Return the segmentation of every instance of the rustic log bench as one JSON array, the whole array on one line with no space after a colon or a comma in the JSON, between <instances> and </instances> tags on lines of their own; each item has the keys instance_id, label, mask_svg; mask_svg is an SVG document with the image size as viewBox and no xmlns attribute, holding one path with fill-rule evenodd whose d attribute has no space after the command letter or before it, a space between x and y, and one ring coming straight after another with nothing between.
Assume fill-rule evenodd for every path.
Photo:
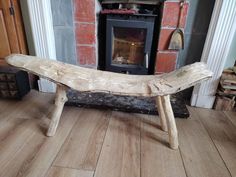
<instances>
[{"instance_id":1,"label":"rustic log bench","mask_svg":"<svg viewBox=\"0 0 236 177\"><path fill-rule=\"evenodd\" d=\"M190 87L212 77L212 72L207 69L205 64L200 62L185 66L178 70L168 73L160 75L130 75L108 72L85 68L60 62L36 57L17 54L13 54L6 58L7 63L21 69L32 73L49 80L57 84L54 109L52 113L51 122L48 129L47 136L53 136L56 132L64 105L67 100L66 91L69 88L82 92L103 92L116 95L141 96L144 97L155 97L163 131L168 131L169 137L169 144L172 149L178 149L178 138L176 125L170 101L170 95Z\"/></svg>"}]
</instances>

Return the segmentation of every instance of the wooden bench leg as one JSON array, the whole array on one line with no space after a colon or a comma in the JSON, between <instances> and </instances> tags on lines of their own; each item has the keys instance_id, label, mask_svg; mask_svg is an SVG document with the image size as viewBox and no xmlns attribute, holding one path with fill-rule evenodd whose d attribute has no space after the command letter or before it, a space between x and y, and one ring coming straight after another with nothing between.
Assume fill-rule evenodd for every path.
<instances>
[{"instance_id":1,"label":"wooden bench leg","mask_svg":"<svg viewBox=\"0 0 236 177\"><path fill-rule=\"evenodd\" d=\"M168 128L167 129L167 124L165 114L162 103L161 96L157 96L156 100L156 104L157 106L158 112L160 119L161 127L163 131L167 132Z\"/></svg>"},{"instance_id":2,"label":"wooden bench leg","mask_svg":"<svg viewBox=\"0 0 236 177\"><path fill-rule=\"evenodd\" d=\"M55 103L51 118L51 121L47 132L47 136L54 136L56 132L60 119L63 109L65 102L68 100L66 94L66 88L65 86L57 85L56 95L55 99Z\"/></svg>"},{"instance_id":3,"label":"wooden bench leg","mask_svg":"<svg viewBox=\"0 0 236 177\"><path fill-rule=\"evenodd\" d=\"M173 149L178 149L178 136L175 120L173 112L170 101L170 97L168 94L167 96L163 96L161 100L162 100L162 102L164 110L165 115L167 122L169 138L170 147Z\"/></svg>"}]
</instances>

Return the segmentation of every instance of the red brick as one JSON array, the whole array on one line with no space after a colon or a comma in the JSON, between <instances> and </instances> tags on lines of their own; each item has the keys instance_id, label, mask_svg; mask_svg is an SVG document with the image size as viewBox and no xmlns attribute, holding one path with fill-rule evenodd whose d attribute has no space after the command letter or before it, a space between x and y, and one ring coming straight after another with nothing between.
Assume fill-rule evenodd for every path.
<instances>
[{"instance_id":1,"label":"red brick","mask_svg":"<svg viewBox=\"0 0 236 177\"><path fill-rule=\"evenodd\" d=\"M76 40L77 44L87 44L91 45L95 44L95 25L93 24L85 24L77 23L76 26Z\"/></svg>"},{"instance_id":2,"label":"red brick","mask_svg":"<svg viewBox=\"0 0 236 177\"><path fill-rule=\"evenodd\" d=\"M157 52L156 62L155 73L167 73L172 71L175 70L177 57L177 52Z\"/></svg>"},{"instance_id":3,"label":"red brick","mask_svg":"<svg viewBox=\"0 0 236 177\"><path fill-rule=\"evenodd\" d=\"M75 21L80 22L95 22L95 0L74 0L74 13Z\"/></svg>"},{"instance_id":4,"label":"red brick","mask_svg":"<svg viewBox=\"0 0 236 177\"><path fill-rule=\"evenodd\" d=\"M171 36L174 30L175 29L161 29L159 37L158 48L158 50L167 50L168 48Z\"/></svg>"},{"instance_id":5,"label":"red brick","mask_svg":"<svg viewBox=\"0 0 236 177\"><path fill-rule=\"evenodd\" d=\"M178 23L180 8L180 3L178 2L170 2L166 1L164 4L163 11L162 21L161 26L164 27L172 27L176 28Z\"/></svg>"},{"instance_id":6,"label":"red brick","mask_svg":"<svg viewBox=\"0 0 236 177\"><path fill-rule=\"evenodd\" d=\"M187 2L186 1L183 5L182 14L182 16L180 20L180 26L179 24L180 28L185 28L187 17L189 7L189 3Z\"/></svg>"},{"instance_id":7,"label":"red brick","mask_svg":"<svg viewBox=\"0 0 236 177\"><path fill-rule=\"evenodd\" d=\"M81 65L96 65L96 52L95 47L91 46L77 46L77 53L78 63Z\"/></svg>"}]
</instances>

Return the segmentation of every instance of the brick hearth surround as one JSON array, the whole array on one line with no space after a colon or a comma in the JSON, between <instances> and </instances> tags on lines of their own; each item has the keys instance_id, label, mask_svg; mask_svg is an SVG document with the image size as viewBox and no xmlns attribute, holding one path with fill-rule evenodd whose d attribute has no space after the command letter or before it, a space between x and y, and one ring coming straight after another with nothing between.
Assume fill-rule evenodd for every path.
<instances>
[{"instance_id":1,"label":"brick hearth surround","mask_svg":"<svg viewBox=\"0 0 236 177\"><path fill-rule=\"evenodd\" d=\"M96 11L95 13L96 5L95 0L74 0L74 17L75 29L77 52L77 58L79 65L84 66L92 67L97 68L97 58L96 49L97 45L96 34ZM162 17L160 31L159 41L157 51L155 69L155 74L158 74L168 72L175 70L178 56L178 51L168 50L168 47L171 35L176 28L178 23L178 20L180 13L179 1L170 0L172 1L165 1L163 5L162 12ZM182 17L180 23L180 27L184 30L186 22L187 15L189 7L189 3L187 0L184 4L182 12Z\"/></svg>"}]
</instances>

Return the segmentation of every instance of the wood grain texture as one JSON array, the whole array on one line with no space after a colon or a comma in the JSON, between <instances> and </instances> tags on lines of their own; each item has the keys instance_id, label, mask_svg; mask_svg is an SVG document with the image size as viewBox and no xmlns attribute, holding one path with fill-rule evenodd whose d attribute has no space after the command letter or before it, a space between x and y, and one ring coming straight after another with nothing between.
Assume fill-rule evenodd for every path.
<instances>
[{"instance_id":1,"label":"wood grain texture","mask_svg":"<svg viewBox=\"0 0 236 177\"><path fill-rule=\"evenodd\" d=\"M156 99L156 104L158 111L159 116L161 125L163 131L167 132L168 130L168 128L166 119L163 107L163 102L162 104L161 96L158 96Z\"/></svg>"},{"instance_id":2,"label":"wood grain texture","mask_svg":"<svg viewBox=\"0 0 236 177\"><path fill-rule=\"evenodd\" d=\"M95 173L95 177L140 177L140 121L139 117L135 116L135 114L130 114L117 112L113 112L106 135L100 157L98 161L97 167Z\"/></svg>"},{"instance_id":3,"label":"wood grain texture","mask_svg":"<svg viewBox=\"0 0 236 177\"><path fill-rule=\"evenodd\" d=\"M227 117L234 125L236 128L236 112L228 111L224 111L224 113Z\"/></svg>"},{"instance_id":4,"label":"wood grain texture","mask_svg":"<svg viewBox=\"0 0 236 177\"><path fill-rule=\"evenodd\" d=\"M65 103L68 99L66 93L66 88L65 86L57 85L56 93L55 96L55 100L54 107L51 114L49 127L47 132L47 136L54 136L56 132L60 119L64 106Z\"/></svg>"},{"instance_id":5,"label":"wood grain texture","mask_svg":"<svg viewBox=\"0 0 236 177\"><path fill-rule=\"evenodd\" d=\"M181 69L168 73L161 75L148 75L142 76L122 74L96 70L85 68L56 61L30 56L17 54L7 56L6 60L8 64L33 73L40 76L53 81L60 84L63 84L75 90L86 92L104 92L119 95L142 96L151 96L166 95L175 93L208 79L212 76L212 72L208 71L204 63L197 63L183 67Z\"/></svg>"},{"instance_id":6,"label":"wood grain texture","mask_svg":"<svg viewBox=\"0 0 236 177\"><path fill-rule=\"evenodd\" d=\"M24 129L28 130L27 133L28 133L28 137L26 138L20 133L16 131L14 135L12 136L18 140L16 140L12 142L16 142L20 140L24 143L22 145L17 147L12 144L5 143L8 145L7 149L13 149L9 152L10 151L0 152L0 154L8 154L7 152L11 153L11 158L7 158L10 160L8 161L4 161L4 165L1 165L0 176L9 177L18 176L22 176L22 174L31 162L38 151L42 145L46 138L42 133L38 134L36 133L35 129L39 128L38 127L36 121L31 120L27 120L24 126Z\"/></svg>"},{"instance_id":7,"label":"wood grain texture","mask_svg":"<svg viewBox=\"0 0 236 177\"><path fill-rule=\"evenodd\" d=\"M33 119L31 118L37 119L41 118L45 116L49 113L50 107L50 101L52 101L52 95L48 94L37 94L37 92L31 90L30 94L26 95L23 99L22 101L12 100L6 100L2 101L2 105L0 101L0 103L1 109L0 107L1 112L0 117L0 141L8 136L17 126L17 122L21 122L26 119Z\"/></svg>"},{"instance_id":8,"label":"wood grain texture","mask_svg":"<svg viewBox=\"0 0 236 177\"><path fill-rule=\"evenodd\" d=\"M167 148L168 146L168 135L167 133L160 130L160 126L158 123L158 119L154 116L142 115L141 128L141 176L144 177L152 177L156 176L161 177L186 177L186 176L179 150L175 151L169 148Z\"/></svg>"},{"instance_id":9,"label":"wood grain texture","mask_svg":"<svg viewBox=\"0 0 236 177\"><path fill-rule=\"evenodd\" d=\"M14 8L14 12L15 12L14 16L14 20L17 34L19 47L20 49L20 53L23 54L27 54L28 52L28 50L26 42L26 38L23 22L21 11L20 5L20 1L18 0L12 0Z\"/></svg>"},{"instance_id":10,"label":"wood grain texture","mask_svg":"<svg viewBox=\"0 0 236 177\"><path fill-rule=\"evenodd\" d=\"M220 153L222 158L226 164L232 176L236 176L236 129L232 122L227 118L223 112L216 111L212 111L205 109L197 109L200 111L195 111L195 109L192 110L198 115L198 117L206 128L214 143Z\"/></svg>"},{"instance_id":11,"label":"wood grain texture","mask_svg":"<svg viewBox=\"0 0 236 177\"><path fill-rule=\"evenodd\" d=\"M50 168L58 153L70 132L77 120L79 115L80 115L80 110L78 109L73 109L66 107L62 115L61 123L59 125L57 134L54 137L50 138L46 138L44 142L39 149L38 149L36 154L30 162L21 168L21 177L44 177L47 173L48 169ZM43 135L41 131L37 133L41 136L42 135Z\"/></svg>"},{"instance_id":12,"label":"wood grain texture","mask_svg":"<svg viewBox=\"0 0 236 177\"><path fill-rule=\"evenodd\" d=\"M45 177L93 177L93 173L94 173L93 171L89 171L79 170L66 168L58 167L51 167L47 176Z\"/></svg>"},{"instance_id":13,"label":"wood grain texture","mask_svg":"<svg viewBox=\"0 0 236 177\"><path fill-rule=\"evenodd\" d=\"M76 107L66 107L62 114L62 119L59 125L57 134L53 137L49 138L43 135L49 123L48 114L53 104L53 94L45 94L32 91L22 101L6 100L0 100L0 177L38 177L65 176L92 177L95 169L94 177L157 177L235 177L235 126L222 112L210 110L204 110L197 108L189 108L191 115L190 119L176 119L179 132L180 146L178 151L173 151L167 147L168 134L162 131L159 120L154 116L113 112L109 124L108 121L110 112L106 111L92 110L88 109L84 110ZM60 153L68 155L73 162L81 162L86 165L80 166L76 169L53 166L56 158ZM97 132L106 125L108 128L101 141ZM88 167L96 161L93 159L97 159L94 170L88 171L82 169ZM84 154L79 157L77 149L82 149L79 153ZM69 158L65 155L65 159L69 164ZM72 144L71 148L67 147ZM105 122L104 126L101 122ZM100 121L103 119L107 121Z\"/></svg>"},{"instance_id":14,"label":"wood grain texture","mask_svg":"<svg viewBox=\"0 0 236 177\"><path fill-rule=\"evenodd\" d=\"M219 154L214 144L209 136L207 132L201 123L197 118L196 112L193 112L191 108L189 108L191 117L187 120L181 119L176 120L179 133L180 151L182 156L186 171L187 177L229 177L231 176Z\"/></svg>"},{"instance_id":15,"label":"wood grain texture","mask_svg":"<svg viewBox=\"0 0 236 177\"><path fill-rule=\"evenodd\" d=\"M11 51L11 53L20 53L20 51L16 29L14 18L14 16L10 15L9 7L11 7L10 0L0 0L0 7L2 8L5 22L6 28L8 34L8 38Z\"/></svg>"},{"instance_id":16,"label":"wood grain texture","mask_svg":"<svg viewBox=\"0 0 236 177\"><path fill-rule=\"evenodd\" d=\"M0 162L1 166L0 171L0 176L10 177L14 176L21 177L44 176L51 165L65 140L76 121L80 111L78 109L72 110L66 108L62 116L62 125L59 126L57 135L53 138L47 138L43 135L49 122L47 118L47 114L50 109L50 103L52 107L52 94L39 94L32 90L21 102L17 101L11 101L13 104L7 104L9 108L3 111L3 115L10 115L6 118L5 116L0 118L1 123L0 124Z\"/></svg>"},{"instance_id":17,"label":"wood grain texture","mask_svg":"<svg viewBox=\"0 0 236 177\"><path fill-rule=\"evenodd\" d=\"M108 124L110 115L109 111L105 111L91 110L85 109L80 115L77 122L72 131L70 135L67 139L56 159L53 165L64 167L80 169L89 170L95 170L97 162L101 149L103 141Z\"/></svg>"},{"instance_id":18,"label":"wood grain texture","mask_svg":"<svg viewBox=\"0 0 236 177\"><path fill-rule=\"evenodd\" d=\"M20 0L0 0L0 32L1 30L0 37L1 44L0 47L0 66L5 66L9 65L5 62L4 58L10 54L13 53L18 53L27 54L28 52L27 48L25 35L23 22L22 19L20 7ZM10 10L9 9L12 5L14 9L14 15L10 14Z\"/></svg>"},{"instance_id":19,"label":"wood grain texture","mask_svg":"<svg viewBox=\"0 0 236 177\"><path fill-rule=\"evenodd\" d=\"M168 128L169 142L171 148L174 149L178 149L179 144L178 141L178 134L177 129L173 112L172 107L170 101L170 96L168 95L166 96L161 97L163 107L163 111L164 111L167 124Z\"/></svg>"},{"instance_id":20,"label":"wood grain texture","mask_svg":"<svg viewBox=\"0 0 236 177\"><path fill-rule=\"evenodd\" d=\"M8 38L8 34L7 34L5 22L3 14L3 11L0 7L0 39L1 43L0 48L0 58L2 58L2 59L8 55L11 54L10 46Z\"/></svg>"}]
</instances>

